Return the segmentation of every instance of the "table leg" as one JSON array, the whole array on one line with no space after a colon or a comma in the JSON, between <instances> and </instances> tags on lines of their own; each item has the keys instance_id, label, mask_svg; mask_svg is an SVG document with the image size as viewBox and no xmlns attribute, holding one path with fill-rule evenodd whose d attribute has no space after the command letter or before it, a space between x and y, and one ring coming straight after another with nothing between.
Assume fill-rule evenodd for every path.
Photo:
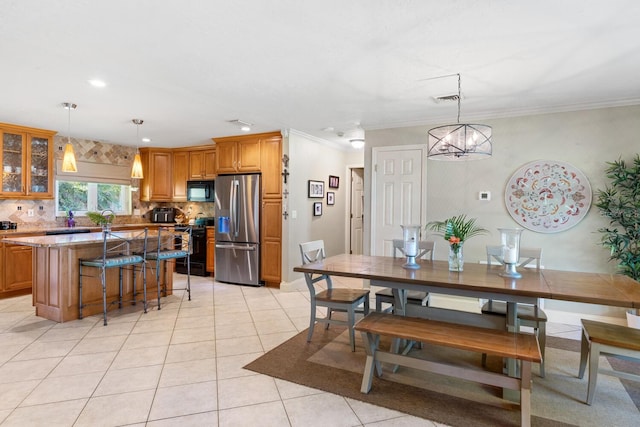
<instances>
[{"instance_id":1,"label":"table leg","mask_svg":"<svg viewBox=\"0 0 640 427\"><path fill-rule=\"evenodd\" d=\"M508 332L518 333L517 316L517 306L515 302L507 302L506 327ZM519 377L520 374L517 360L509 358L506 361L507 374L511 377ZM519 402L520 400L520 391L505 388L503 391L503 399Z\"/></svg>"}]
</instances>

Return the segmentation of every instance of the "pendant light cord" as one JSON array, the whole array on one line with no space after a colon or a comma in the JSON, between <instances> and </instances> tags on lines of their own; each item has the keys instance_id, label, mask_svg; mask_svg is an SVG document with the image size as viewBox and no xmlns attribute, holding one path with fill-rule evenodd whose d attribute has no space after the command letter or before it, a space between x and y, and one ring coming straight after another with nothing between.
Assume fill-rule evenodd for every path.
<instances>
[{"instance_id":1,"label":"pendant light cord","mask_svg":"<svg viewBox=\"0 0 640 427\"><path fill-rule=\"evenodd\" d=\"M461 99L461 77L460 73L457 74L458 78L458 94L457 105L458 109L457 118L457 122L459 125L460 121Z\"/></svg>"}]
</instances>

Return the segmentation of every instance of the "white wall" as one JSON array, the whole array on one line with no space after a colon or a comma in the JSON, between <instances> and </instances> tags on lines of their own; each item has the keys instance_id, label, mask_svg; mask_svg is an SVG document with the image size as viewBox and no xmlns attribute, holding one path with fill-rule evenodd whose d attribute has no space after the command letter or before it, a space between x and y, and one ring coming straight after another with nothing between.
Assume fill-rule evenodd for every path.
<instances>
[{"instance_id":1,"label":"white wall","mask_svg":"<svg viewBox=\"0 0 640 427\"><path fill-rule=\"evenodd\" d=\"M587 176L595 196L596 190L604 188L606 162L621 158L631 160L640 149L637 136L640 132L640 106L635 106L478 121L493 127L493 156L488 160L458 162L427 161L427 221L442 220L453 215L463 213L477 218L479 224L492 231L490 236L475 237L465 243L465 260L476 262L484 257L485 245L495 243L499 238L498 227L512 227L517 225L505 208L504 199L505 184L517 168L528 162L541 159L567 162L578 168ZM599 244L600 235L596 230L608 224L593 205L585 218L576 226L563 232L546 234L526 230L523 234L522 245L543 248L543 263L546 268L564 270L596 272L615 272L615 264L608 261L608 251ZM371 212L371 147L386 146L427 143L428 126L367 131L365 155L365 210ZM546 307L619 315L616 310L590 305L568 307L549 300ZM491 191L492 201L478 201L478 193L482 190ZM445 259L446 245L437 245L436 258ZM365 223L365 239L370 235L370 223ZM365 240L365 250L370 247L369 241Z\"/></svg>"},{"instance_id":2,"label":"white wall","mask_svg":"<svg viewBox=\"0 0 640 427\"><path fill-rule=\"evenodd\" d=\"M301 264L299 243L318 239L324 240L327 256L345 253L345 218L348 206L346 202L347 183L345 173L347 164L363 164L362 152L356 153L329 147L326 141L322 141L298 132L291 131L283 146L290 159L288 170L290 174L287 185L290 195L285 201L290 217L284 221L283 232L283 282L289 282L302 277L302 273L293 273L292 268ZM308 199L308 180L325 181L325 197L321 199ZM328 189L328 175L339 176L340 184L338 189ZM323 216L313 217L313 202L322 202ZM335 205L330 206L326 204L326 191L335 192ZM294 211L298 217L293 218Z\"/></svg>"}]
</instances>

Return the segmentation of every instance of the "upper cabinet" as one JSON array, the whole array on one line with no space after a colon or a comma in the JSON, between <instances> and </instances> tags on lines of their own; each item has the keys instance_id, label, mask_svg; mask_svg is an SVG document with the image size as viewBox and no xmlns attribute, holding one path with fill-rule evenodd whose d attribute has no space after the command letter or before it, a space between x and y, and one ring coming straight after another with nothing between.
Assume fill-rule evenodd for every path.
<instances>
[{"instance_id":1,"label":"upper cabinet","mask_svg":"<svg viewBox=\"0 0 640 427\"><path fill-rule=\"evenodd\" d=\"M243 172L258 172L261 170L260 143L259 135L253 135L235 137L215 138L216 148L216 170L217 174Z\"/></svg>"},{"instance_id":2,"label":"upper cabinet","mask_svg":"<svg viewBox=\"0 0 640 427\"><path fill-rule=\"evenodd\" d=\"M189 151L182 151L174 150L173 155L173 201L187 201L187 193L186 182L189 178Z\"/></svg>"},{"instance_id":3,"label":"upper cabinet","mask_svg":"<svg viewBox=\"0 0 640 427\"><path fill-rule=\"evenodd\" d=\"M0 163L2 167L2 184L0 190L0 196L8 198L21 198L44 199L53 198L53 137L57 132L5 124L0 124Z\"/></svg>"},{"instance_id":4,"label":"upper cabinet","mask_svg":"<svg viewBox=\"0 0 640 427\"><path fill-rule=\"evenodd\" d=\"M189 151L189 180L202 180L215 179L216 175L216 148L212 149Z\"/></svg>"},{"instance_id":5,"label":"upper cabinet","mask_svg":"<svg viewBox=\"0 0 640 427\"><path fill-rule=\"evenodd\" d=\"M140 149L144 177L141 181L141 193L140 197L142 201L159 201L161 202L172 201L173 193L172 158L172 150L168 149L150 148L145 147Z\"/></svg>"}]
</instances>

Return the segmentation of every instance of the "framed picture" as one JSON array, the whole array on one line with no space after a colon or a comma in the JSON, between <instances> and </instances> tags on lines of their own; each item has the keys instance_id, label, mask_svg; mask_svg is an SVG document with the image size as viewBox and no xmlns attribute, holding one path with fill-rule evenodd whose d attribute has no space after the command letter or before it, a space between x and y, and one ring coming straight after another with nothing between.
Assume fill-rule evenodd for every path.
<instances>
[{"instance_id":1,"label":"framed picture","mask_svg":"<svg viewBox=\"0 0 640 427\"><path fill-rule=\"evenodd\" d=\"M333 192L327 192L327 205L334 205L335 203L335 193Z\"/></svg>"},{"instance_id":2,"label":"framed picture","mask_svg":"<svg viewBox=\"0 0 640 427\"><path fill-rule=\"evenodd\" d=\"M339 177L337 176L331 176L330 174L329 179L329 188L339 188Z\"/></svg>"},{"instance_id":3,"label":"framed picture","mask_svg":"<svg viewBox=\"0 0 640 427\"><path fill-rule=\"evenodd\" d=\"M322 202L314 202L313 207L314 208L313 213L314 216L321 216L322 214Z\"/></svg>"},{"instance_id":4,"label":"framed picture","mask_svg":"<svg viewBox=\"0 0 640 427\"><path fill-rule=\"evenodd\" d=\"M308 183L308 198L324 198L324 181L319 181L309 180Z\"/></svg>"}]
</instances>

